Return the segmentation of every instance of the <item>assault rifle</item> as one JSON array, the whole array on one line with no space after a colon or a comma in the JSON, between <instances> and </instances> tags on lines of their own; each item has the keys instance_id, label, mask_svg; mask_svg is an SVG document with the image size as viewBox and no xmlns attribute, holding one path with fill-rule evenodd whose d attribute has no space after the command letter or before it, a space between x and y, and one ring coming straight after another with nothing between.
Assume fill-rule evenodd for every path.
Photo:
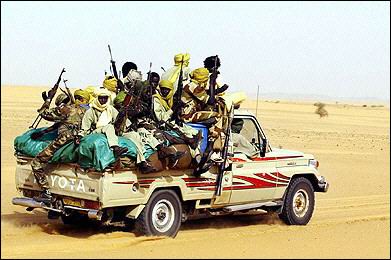
<instances>
[{"instance_id":1,"label":"assault rifle","mask_svg":"<svg viewBox=\"0 0 391 260\"><path fill-rule=\"evenodd\" d=\"M226 168L227 158L228 156L229 140L231 136L231 124L233 119L234 113L234 108L232 104L229 114L227 128L224 134L225 134L225 138L224 143L222 154L222 161L218 163L218 174L216 180L216 186L215 195L220 197L222 189L222 184L224 172Z\"/></svg>"},{"instance_id":2,"label":"assault rifle","mask_svg":"<svg viewBox=\"0 0 391 260\"><path fill-rule=\"evenodd\" d=\"M70 90L67 86L66 83L68 80L65 79L63 80L66 90L67 93L66 93L70 99L71 103L74 104L75 104L75 100L73 95L72 94Z\"/></svg>"},{"instance_id":3,"label":"assault rifle","mask_svg":"<svg viewBox=\"0 0 391 260\"><path fill-rule=\"evenodd\" d=\"M210 76L209 85L209 99L208 103L214 106L215 109L216 105L215 99L216 83L217 78L218 74L217 67L218 54L217 56L216 54L215 59L213 70Z\"/></svg>"},{"instance_id":4,"label":"assault rifle","mask_svg":"<svg viewBox=\"0 0 391 260\"><path fill-rule=\"evenodd\" d=\"M125 88L124 87L124 86L122 82L119 78L117 71L116 64L115 66L115 61L113 59L110 45L108 45L110 56L110 60L111 64L112 72L114 76L117 80L117 93Z\"/></svg>"},{"instance_id":5,"label":"assault rifle","mask_svg":"<svg viewBox=\"0 0 391 260\"><path fill-rule=\"evenodd\" d=\"M138 91L138 93L136 93L136 88L137 88L136 84L140 81L134 81L133 85L128 89L124 90L126 91L126 95L123 102L123 106L120 110L114 124L115 131L118 136L122 135L125 130L126 122L129 116L130 116L135 119L136 119L137 114L141 111L142 107L140 96L141 96L143 91L143 87L141 87ZM132 122L132 126L134 127L134 122Z\"/></svg>"},{"instance_id":6,"label":"assault rifle","mask_svg":"<svg viewBox=\"0 0 391 260\"><path fill-rule=\"evenodd\" d=\"M181 63L177 89L174 95L173 100L174 105L173 114L174 115L176 124L182 126L182 122L179 117L182 101L181 100L182 93L183 87L183 71L184 55L182 55L182 58Z\"/></svg>"},{"instance_id":7,"label":"assault rifle","mask_svg":"<svg viewBox=\"0 0 391 260\"><path fill-rule=\"evenodd\" d=\"M42 93L42 98L45 100L42 106L36 111L40 114L38 114L35 120L29 128L33 128L35 129L39 124L42 118L41 113L48 107L50 107L50 103L51 103L58 89L60 81L61 81L62 74L65 72L65 68L63 68L57 81L53 87L46 93L44 90Z\"/></svg>"}]
</instances>

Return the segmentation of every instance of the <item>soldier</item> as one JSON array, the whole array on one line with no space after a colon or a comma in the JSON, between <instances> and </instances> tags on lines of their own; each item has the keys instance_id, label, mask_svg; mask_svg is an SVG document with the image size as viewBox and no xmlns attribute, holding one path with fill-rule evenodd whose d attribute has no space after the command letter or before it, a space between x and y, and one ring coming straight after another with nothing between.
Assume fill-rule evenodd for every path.
<instances>
[{"instance_id":1,"label":"soldier","mask_svg":"<svg viewBox=\"0 0 391 260\"><path fill-rule=\"evenodd\" d=\"M107 138L109 146L113 150L115 157L117 157L127 152L127 147L118 147L118 137L115 133L114 126L113 124L119 112L110 104L110 94L108 90L104 88L100 88L97 92L97 96L91 105L91 108L87 110L83 117L81 126L83 130L79 131L79 137L92 133L104 133Z\"/></svg>"},{"instance_id":2,"label":"soldier","mask_svg":"<svg viewBox=\"0 0 391 260\"><path fill-rule=\"evenodd\" d=\"M131 62L125 62L122 67L122 71L123 77L124 79L128 74L130 70L136 70L137 72L137 65L135 63Z\"/></svg>"},{"instance_id":3,"label":"soldier","mask_svg":"<svg viewBox=\"0 0 391 260\"><path fill-rule=\"evenodd\" d=\"M75 90L74 94L75 104L86 108L87 109L91 107L89 105L90 101L90 97L91 97L89 92L85 90L79 89L77 90Z\"/></svg>"},{"instance_id":4,"label":"soldier","mask_svg":"<svg viewBox=\"0 0 391 260\"><path fill-rule=\"evenodd\" d=\"M185 122L202 123L208 126L209 128L208 144L203 156L203 160L201 160L201 164L205 163L211 156L213 151L217 153L221 151L223 142L222 137L223 139L222 132L227 128L227 108L223 99L216 96L216 98L213 105L212 100L206 89L209 77L209 71L205 68L198 68L190 73L191 82L184 86L182 97L183 106L180 117ZM197 168L203 167L201 166Z\"/></svg>"},{"instance_id":5,"label":"soldier","mask_svg":"<svg viewBox=\"0 0 391 260\"><path fill-rule=\"evenodd\" d=\"M194 151L197 148L202 137L202 133L191 127L185 124L182 126L178 126L172 118L173 110L173 94L174 96L173 87L173 83L168 80L161 80L157 89L157 93L153 95L153 102L154 116L157 121L164 124L171 126L171 130L175 130L180 136L181 140L171 141L171 143L177 143L175 144L184 143L188 144ZM174 138L173 136L169 138Z\"/></svg>"},{"instance_id":6,"label":"soldier","mask_svg":"<svg viewBox=\"0 0 391 260\"><path fill-rule=\"evenodd\" d=\"M49 109L50 101L45 101L44 106L45 108L41 114L42 118L49 121L56 122L55 125L58 129L58 136L42 151L33 159L31 164L33 173L38 184L43 189L43 193L35 199L38 201L43 202L48 206L50 206L52 197L50 192L47 177L45 173L45 167L56 151L60 149L64 145L74 140L81 123L84 114L86 109L78 105L70 104L70 98L62 93L57 96L55 102L56 108ZM34 136L34 139L39 138L40 133L38 136Z\"/></svg>"},{"instance_id":7,"label":"soldier","mask_svg":"<svg viewBox=\"0 0 391 260\"><path fill-rule=\"evenodd\" d=\"M104 88L105 88L109 91L110 95L110 104L113 105L113 100L114 102L117 92L117 79L113 76L105 76L105 78L102 84Z\"/></svg>"},{"instance_id":8,"label":"soldier","mask_svg":"<svg viewBox=\"0 0 391 260\"><path fill-rule=\"evenodd\" d=\"M174 66L169 69L163 73L161 79L168 80L172 82L174 86L174 93L175 93L178 87L178 82L181 65L182 59L183 57L183 68L182 66L183 72L183 83L185 84L190 80L189 75L191 71L189 67L190 54L186 53L181 55L181 53L174 56Z\"/></svg>"},{"instance_id":9,"label":"soldier","mask_svg":"<svg viewBox=\"0 0 391 260\"><path fill-rule=\"evenodd\" d=\"M206 88L209 94L210 94L210 89L209 87L211 74L213 73L215 65L216 65L216 71L217 75L216 82L216 86L215 95L220 95L227 90L228 86L227 84L223 84L221 83L221 79L220 72L217 70L220 68L221 64L220 58L216 55L217 56L211 56L207 57L204 61L204 67L208 69L209 73L209 80L208 84Z\"/></svg>"}]
</instances>

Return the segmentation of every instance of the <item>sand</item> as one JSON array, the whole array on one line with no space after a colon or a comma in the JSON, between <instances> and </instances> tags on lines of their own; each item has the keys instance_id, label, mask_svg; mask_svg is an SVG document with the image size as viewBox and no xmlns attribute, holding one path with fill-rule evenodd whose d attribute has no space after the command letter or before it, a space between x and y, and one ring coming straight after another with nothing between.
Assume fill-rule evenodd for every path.
<instances>
[{"instance_id":1,"label":"sand","mask_svg":"<svg viewBox=\"0 0 391 260\"><path fill-rule=\"evenodd\" d=\"M390 258L390 112L389 105L381 106L357 104L327 103L325 109L329 112L329 117L321 118L313 112L317 109L312 102L302 102L270 100L259 101L257 115L272 146L312 153L320 162L319 170L331 184L328 193L316 193L315 213L307 226L288 226L272 215L264 214L232 216L193 220L183 223L176 238L144 237L136 237L132 230L123 226L105 227L75 227L62 225L61 220L49 220L43 211L36 210L27 213L23 207L11 205L11 199L19 195L16 190L14 177L15 161L13 146L14 138L26 131L37 115L36 110L41 104L40 92L44 89L37 87L10 87L1 86L1 258L310 258ZM255 112L255 101L247 101L241 106ZM49 125L42 121L40 126Z\"/></svg>"}]
</instances>

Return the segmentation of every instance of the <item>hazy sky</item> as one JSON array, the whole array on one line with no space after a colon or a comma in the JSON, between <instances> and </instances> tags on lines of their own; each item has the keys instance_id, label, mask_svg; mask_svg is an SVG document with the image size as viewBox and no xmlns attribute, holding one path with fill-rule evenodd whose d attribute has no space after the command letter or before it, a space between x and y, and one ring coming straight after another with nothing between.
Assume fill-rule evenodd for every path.
<instances>
[{"instance_id":1,"label":"hazy sky","mask_svg":"<svg viewBox=\"0 0 391 260\"><path fill-rule=\"evenodd\" d=\"M103 80L105 70L109 72L110 58L107 45L111 45L114 59L119 70L125 61L134 61L144 74L149 70L149 61L153 64L152 70L162 73L161 66L168 68L173 65L173 55L182 52L190 52L190 68L203 67L203 60L208 56L218 54L222 61L221 74L232 91L243 90L250 94L256 92L258 83L261 88L260 94L272 92L312 94L355 98L370 97L390 99L390 2L384 2L13 2L1 1L1 84L36 85L53 85L63 67L68 71L64 75L70 87L84 87L88 85L100 85Z\"/></svg>"}]
</instances>

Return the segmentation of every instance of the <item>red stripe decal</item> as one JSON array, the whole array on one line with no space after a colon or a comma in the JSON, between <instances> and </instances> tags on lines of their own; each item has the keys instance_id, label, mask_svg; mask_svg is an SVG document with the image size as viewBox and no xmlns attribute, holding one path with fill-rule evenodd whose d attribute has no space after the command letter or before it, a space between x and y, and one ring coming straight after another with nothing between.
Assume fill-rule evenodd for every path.
<instances>
[{"instance_id":1,"label":"red stripe decal","mask_svg":"<svg viewBox=\"0 0 391 260\"><path fill-rule=\"evenodd\" d=\"M234 189L241 189L246 188L244 189L251 188L266 188L275 187L276 185L276 184L264 181L256 178L243 176L235 176L233 177L238 178L249 182L253 185L239 186L235 186L231 188Z\"/></svg>"},{"instance_id":2,"label":"red stripe decal","mask_svg":"<svg viewBox=\"0 0 391 260\"><path fill-rule=\"evenodd\" d=\"M199 187L212 186L217 184L214 182L206 182L204 183L186 183L186 186L189 187Z\"/></svg>"},{"instance_id":3,"label":"red stripe decal","mask_svg":"<svg viewBox=\"0 0 391 260\"><path fill-rule=\"evenodd\" d=\"M277 177L278 178L283 179L287 181L291 180L289 179L291 178L284 175L279 172L272 172L269 174L271 174Z\"/></svg>"},{"instance_id":4,"label":"red stripe decal","mask_svg":"<svg viewBox=\"0 0 391 260\"><path fill-rule=\"evenodd\" d=\"M113 184L132 184L135 182L133 181L126 181L122 182L113 182Z\"/></svg>"},{"instance_id":5,"label":"red stripe decal","mask_svg":"<svg viewBox=\"0 0 391 260\"><path fill-rule=\"evenodd\" d=\"M246 162L246 160L239 158L231 158L229 159L233 162Z\"/></svg>"},{"instance_id":6,"label":"red stripe decal","mask_svg":"<svg viewBox=\"0 0 391 260\"><path fill-rule=\"evenodd\" d=\"M199 182L212 180L214 179L208 178L181 178L186 182Z\"/></svg>"},{"instance_id":7,"label":"red stripe decal","mask_svg":"<svg viewBox=\"0 0 391 260\"><path fill-rule=\"evenodd\" d=\"M303 157L302 155L299 155L295 156L288 156L272 157L262 157L254 158L253 161L263 161L276 160L285 159L296 158Z\"/></svg>"},{"instance_id":8,"label":"red stripe decal","mask_svg":"<svg viewBox=\"0 0 391 260\"><path fill-rule=\"evenodd\" d=\"M149 184L155 181L154 179L150 180L140 180L138 181L140 185L141 184Z\"/></svg>"}]
</instances>

